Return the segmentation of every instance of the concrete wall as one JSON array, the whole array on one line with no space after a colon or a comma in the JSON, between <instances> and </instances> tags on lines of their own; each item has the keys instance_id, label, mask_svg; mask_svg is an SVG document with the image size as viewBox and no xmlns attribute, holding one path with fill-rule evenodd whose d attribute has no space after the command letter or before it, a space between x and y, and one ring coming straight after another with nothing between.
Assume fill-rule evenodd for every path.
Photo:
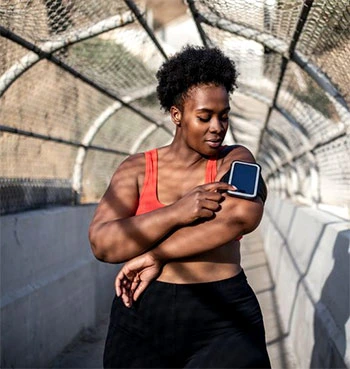
<instances>
[{"instance_id":1,"label":"concrete wall","mask_svg":"<svg viewBox=\"0 0 350 369\"><path fill-rule=\"evenodd\" d=\"M55 208L4 216L0 218L1 234L1 368L15 367L47 367L52 359L85 328L94 326L99 317L108 312L114 295L113 281L119 266L106 264L96 261L91 252L87 237L88 226L95 207L87 206ZM261 228L263 232L266 252L275 284L275 288L283 321L285 334L289 335L299 362L298 367L337 368L350 366L349 271L349 256L350 224L332 215L306 207L297 206L289 201L278 199L270 194Z\"/></svg>"},{"instance_id":2,"label":"concrete wall","mask_svg":"<svg viewBox=\"0 0 350 369\"><path fill-rule=\"evenodd\" d=\"M308 207L298 206L289 201L276 198L271 195L266 205L265 215L261 225L264 236L264 243L267 256L275 284L275 289L284 326L284 332L289 336L299 363L299 368L337 368L350 367L350 351L349 286L350 281L349 266L350 223L330 214Z\"/></svg>"},{"instance_id":3,"label":"concrete wall","mask_svg":"<svg viewBox=\"0 0 350 369\"><path fill-rule=\"evenodd\" d=\"M92 255L88 241L88 228L95 206L63 207L33 211L0 217L1 232L1 368L16 367L32 368L47 367L52 359L85 328L93 326L100 317L108 312L114 295L114 278L119 266L98 262Z\"/></svg>"}]
</instances>

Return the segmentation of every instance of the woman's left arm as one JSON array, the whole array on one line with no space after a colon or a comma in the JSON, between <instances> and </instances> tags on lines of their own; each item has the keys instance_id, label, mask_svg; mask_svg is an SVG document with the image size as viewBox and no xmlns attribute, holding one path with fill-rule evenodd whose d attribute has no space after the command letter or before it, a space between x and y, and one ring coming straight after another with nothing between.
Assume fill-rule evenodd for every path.
<instances>
[{"instance_id":1,"label":"woman's left arm","mask_svg":"<svg viewBox=\"0 0 350 369\"><path fill-rule=\"evenodd\" d=\"M117 294L122 295L125 303L129 304L139 296L147 286L151 280L156 278L160 273L162 265L172 260L193 256L221 246L230 242L245 234L252 232L259 224L261 220L263 212L263 203L259 196L253 200L247 200L231 196L225 192L224 199L221 204L221 209L215 213L214 217L208 220L202 221L180 228L171 234L156 247L142 255L131 260L123 266L116 279L116 286ZM233 160L241 160L253 162L254 158L247 149L240 147L237 151L230 155L220 169L218 173L218 179L227 170Z\"/></svg>"},{"instance_id":2,"label":"woman's left arm","mask_svg":"<svg viewBox=\"0 0 350 369\"><path fill-rule=\"evenodd\" d=\"M247 200L231 197L230 195L224 194L225 199L221 205L221 209L215 213L215 217L209 220L181 228L174 232L164 240L156 247L139 256L132 259L125 264L119 272L115 282L116 286L117 295L121 295L126 306L131 306L133 300L135 301L146 288L152 280L157 278L160 274L162 267L171 260L193 256L221 246L236 239L240 236L251 232L259 225L263 212L263 204L260 198L253 200Z\"/></svg>"},{"instance_id":3,"label":"woman's left arm","mask_svg":"<svg viewBox=\"0 0 350 369\"><path fill-rule=\"evenodd\" d=\"M260 197L250 200L235 197L226 193L223 195L224 199L221 204L221 209L215 213L213 218L183 227L174 232L155 248L150 251L151 255L164 263L170 260L175 259L192 256L221 246L243 235L251 232L256 229L260 222L262 217L264 204ZM249 162L255 162L255 159L248 149L242 146L234 146L225 157L217 173L217 179L222 177L230 168L232 161L239 160Z\"/></svg>"},{"instance_id":4,"label":"woman's left arm","mask_svg":"<svg viewBox=\"0 0 350 369\"><path fill-rule=\"evenodd\" d=\"M175 259L193 256L221 246L240 237L245 234L252 232L259 224L261 220L263 212L263 206L262 201L258 198L254 200L248 200L236 198L224 193L224 201L222 202L220 211L216 212L215 217L209 220L201 222L195 225L190 225L182 228L173 233L155 248L150 251L154 257L165 263L170 260Z\"/></svg>"}]
</instances>

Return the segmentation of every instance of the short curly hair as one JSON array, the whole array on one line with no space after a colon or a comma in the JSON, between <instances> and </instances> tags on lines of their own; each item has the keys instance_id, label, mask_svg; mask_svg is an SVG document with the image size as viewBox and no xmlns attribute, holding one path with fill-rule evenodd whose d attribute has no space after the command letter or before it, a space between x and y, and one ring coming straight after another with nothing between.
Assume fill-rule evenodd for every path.
<instances>
[{"instance_id":1,"label":"short curly hair","mask_svg":"<svg viewBox=\"0 0 350 369\"><path fill-rule=\"evenodd\" d=\"M226 89L228 93L232 93L236 85L237 72L234 61L224 55L220 49L216 48L209 48L194 46L187 46L177 53L173 55L170 59L163 63L156 75L158 80L157 93L161 107L166 111L170 111L171 106L175 105L182 108L186 94L190 88L200 84L208 84L223 85Z\"/></svg>"}]
</instances>

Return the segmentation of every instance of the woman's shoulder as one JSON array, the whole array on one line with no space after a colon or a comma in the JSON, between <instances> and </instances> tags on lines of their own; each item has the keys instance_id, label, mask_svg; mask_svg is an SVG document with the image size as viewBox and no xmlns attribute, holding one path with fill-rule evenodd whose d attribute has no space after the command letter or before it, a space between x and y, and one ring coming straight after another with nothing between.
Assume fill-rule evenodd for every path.
<instances>
[{"instance_id":1,"label":"woman's shoulder","mask_svg":"<svg viewBox=\"0 0 350 369\"><path fill-rule=\"evenodd\" d=\"M220 157L222 161L223 162L230 162L230 163L235 160L249 161L250 163L251 161L255 162L255 159L253 155L250 150L246 147L242 145L238 144L233 144L235 145L230 145L224 146L220 153L219 159Z\"/></svg>"},{"instance_id":2,"label":"woman's shoulder","mask_svg":"<svg viewBox=\"0 0 350 369\"><path fill-rule=\"evenodd\" d=\"M132 169L137 170L144 166L145 162L145 153L141 152L143 153L139 153L133 154L125 158L121 163L117 169L117 171L122 171Z\"/></svg>"},{"instance_id":3,"label":"woman's shoulder","mask_svg":"<svg viewBox=\"0 0 350 369\"><path fill-rule=\"evenodd\" d=\"M249 162L255 162L255 158L248 148L242 145L237 144L233 145L228 145L223 147L220 153L218 158L217 173L217 180L220 180L229 170L232 162L237 160Z\"/></svg>"},{"instance_id":4,"label":"woman's shoulder","mask_svg":"<svg viewBox=\"0 0 350 369\"><path fill-rule=\"evenodd\" d=\"M112 186L122 183L130 185L133 183L137 183L140 176L144 174L145 168L145 153L142 152L140 153L133 154L125 158L116 169L112 177L111 182Z\"/></svg>"}]
</instances>

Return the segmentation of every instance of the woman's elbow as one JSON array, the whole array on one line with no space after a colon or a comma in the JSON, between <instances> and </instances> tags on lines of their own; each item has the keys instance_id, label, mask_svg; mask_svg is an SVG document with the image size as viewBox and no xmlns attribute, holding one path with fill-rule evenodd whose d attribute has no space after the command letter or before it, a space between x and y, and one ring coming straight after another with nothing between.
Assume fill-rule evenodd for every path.
<instances>
[{"instance_id":1,"label":"woman's elbow","mask_svg":"<svg viewBox=\"0 0 350 369\"><path fill-rule=\"evenodd\" d=\"M105 261L106 252L105 251L101 245L98 239L98 233L95 225L91 224L89 228L89 232L88 236L92 252L96 259L100 261Z\"/></svg>"},{"instance_id":2,"label":"woman's elbow","mask_svg":"<svg viewBox=\"0 0 350 369\"><path fill-rule=\"evenodd\" d=\"M242 229L242 234L247 234L255 230L259 225L261 221L263 213L263 207L262 203L258 202L252 202L247 204L240 209L236 215L236 220L240 225Z\"/></svg>"},{"instance_id":3,"label":"woman's elbow","mask_svg":"<svg viewBox=\"0 0 350 369\"><path fill-rule=\"evenodd\" d=\"M96 244L90 241L90 244L92 252L96 259L102 262L106 262L106 258L105 253L102 252L96 245Z\"/></svg>"},{"instance_id":4,"label":"woman's elbow","mask_svg":"<svg viewBox=\"0 0 350 369\"><path fill-rule=\"evenodd\" d=\"M126 260L126 258L116 252L112 252L108 249L103 247L91 241L90 242L91 249L93 254L97 260L102 262L116 264L123 263L128 260Z\"/></svg>"},{"instance_id":5,"label":"woman's elbow","mask_svg":"<svg viewBox=\"0 0 350 369\"><path fill-rule=\"evenodd\" d=\"M89 229L89 240L92 252L96 259L102 262L111 263L120 263L124 262L123 257L117 253L115 249L113 253L110 246L109 248L105 243L102 236L99 231L99 227L92 224Z\"/></svg>"}]
</instances>

